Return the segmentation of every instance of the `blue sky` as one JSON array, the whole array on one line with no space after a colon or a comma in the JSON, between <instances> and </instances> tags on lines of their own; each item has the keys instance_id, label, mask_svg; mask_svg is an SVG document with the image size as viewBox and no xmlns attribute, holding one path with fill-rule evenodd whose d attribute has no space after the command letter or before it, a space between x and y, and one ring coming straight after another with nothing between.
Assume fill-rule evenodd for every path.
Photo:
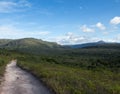
<instances>
[{"instance_id":1,"label":"blue sky","mask_svg":"<svg viewBox=\"0 0 120 94\"><path fill-rule=\"evenodd\" d=\"M120 42L120 0L0 0L0 38L2 39L9 38L16 39L20 38L31 37L41 39L48 41L56 42L60 44L79 44L89 42L95 42L101 40L103 40L109 42Z\"/></svg>"}]
</instances>

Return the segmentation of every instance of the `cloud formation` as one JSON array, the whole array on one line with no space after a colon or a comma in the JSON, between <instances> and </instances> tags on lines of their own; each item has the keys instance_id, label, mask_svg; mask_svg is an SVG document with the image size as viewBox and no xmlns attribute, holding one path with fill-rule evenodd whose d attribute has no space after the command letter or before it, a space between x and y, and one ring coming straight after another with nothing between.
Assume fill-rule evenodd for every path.
<instances>
[{"instance_id":1,"label":"cloud formation","mask_svg":"<svg viewBox=\"0 0 120 94\"><path fill-rule=\"evenodd\" d=\"M2 0L1 2L0 0L0 13L8 13L21 11L25 9L26 8L30 7L32 5L26 0L18 0L17 2L13 1L6 1Z\"/></svg>"},{"instance_id":2,"label":"cloud formation","mask_svg":"<svg viewBox=\"0 0 120 94\"><path fill-rule=\"evenodd\" d=\"M56 40L56 42L63 45L76 44L80 44L90 42L95 42L101 40L97 38L90 38L86 36L82 36L71 33L73 32L68 32L66 35L58 37L57 37L53 40Z\"/></svg>"},{"instance_id":3,"label":"cloud formation","mask_svg":"<svg viewBox=\"0 0 120 94\"><path fill-rule=\"evenodd\" d=\"M12 25L3 25L1 26L0 27L0 34L3 36L0 36L0 38L13 38L11 39L20 38L30 37L41 38L39 37L47 35L51 32L47 31L38 30L36 31L24 31L26 30L19 29Z\"/></svg>"},{"instance_id":4,"label":"cloud formation","mask_svg":"<svg viewBox=\"0 0 120 94\"><path fill-rule=\"evenodd\" d=\"M115 16L117 17L112 18L110 21L111 24L116 25L120 24L120 16Z\"/></svg>"},{"instance_id":5,"label":"cloud formation","mask_svg":"<svg viewBox=\"0 0 120 94\"><path fill-rule=\"evenodd\" d=\"M95 30L91 28L87 27L87 25L84 25L79 28L84 32L95 32Z\"/></svg>"},{"instance_id":6,"label":"cloud formation","mask_svg":"<svg viewBox=\"0 0 120 94\"><path fill-rule=\"evenodd\" d=\"M53 38L53 40L50 41L53 41L54 40L54 42L58 42L56 43L63 45L68 45L81 44L86 43L97 42L102 40L106 42L118 42L119 44L120 40L120 34L119 34L116 36L112 38L101 38L103 39L95 37L83 36L78 35L71 33L73 32L68 32L66 35L57 37L55 38Z\"/></svg>"},{"instance_id":7,"label":"cloud formation","mask_svg":"<svg viewBox=\"0 0 120 94\"><path fill-rule=\"evenodd\" d=\"M107 28L104 26L105 25L100 22L99 21L96 25L96 27L100 29L101 30L105 30Z\"/></svg>"}]
</instances>

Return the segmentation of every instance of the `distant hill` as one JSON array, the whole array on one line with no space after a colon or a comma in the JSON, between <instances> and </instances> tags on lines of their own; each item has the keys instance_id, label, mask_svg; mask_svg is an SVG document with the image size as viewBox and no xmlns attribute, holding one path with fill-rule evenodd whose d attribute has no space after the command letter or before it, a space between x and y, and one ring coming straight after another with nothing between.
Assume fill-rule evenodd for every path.
<instances>
[{"instance_id":1,"label":"distant hill","mask_svg":"<svg viewBox=\"0 0 120 94\"><path fill-rule=\"evenodd\" d=\"M0 48L3 48L13 50L27 51L32 52L39 52L43 50L50 49L56 49L62 47L58 44L53 42L49 42L41 40L42 39L28 38L25 38L21 39L11 40L7 40L3 39L5 40L0 40Z\"/></svg>"},{"instance_id":2,"label":"distant hill","mask_svg":"<svg viewBox=\"0 0 120 94\"><path fill-rule=\"evenodd\" d=\"M0 39L0 45L3 45L8 43L13 40L10 39Z\"/></svg>"},{"instance_id":3,"label":"distant hill","mask_svg":"<svg viewBox=\"0 0 120 94\"><path fill-rule=\"evenodd\" d=\"M72 45L68 45L65 47L76 48L120 48L120 43L110 43L102 41L97 41L99 42L88 43L82 44Z\"/></svg>"},{"instance_id":4,"label":"distant hill","mask_svg":"<svg viewBox=\"0 0 120 94\"><path fill-rule=\"evenodd\" d=\"M89 47L96 46L101 44L105 44L105 42L103 41L97 41L99 42L88 43L80 44L72 45L68 45L65 47L76 48L80 48Z\"/></svg>"},{"instance_id":5,"label":"distant hill","mask_svg":"<svg viewBox=\"0 0 120 94\"><path fill-rule=\"evenodd\" d=\"M103 48L110 49L120 49L120 43L109 43L102 41L101 41L90 43L83 44L73 45L62 46L54 42L50 42L44 41L40 39L30 38L24 38L22 39L13 39L15 40L7 39L0 39L0 48L2 48L10 50L14 50L22 52L25 52L39 54L52 54L65 53L69 51L82 48L89 49L91 48L96 49L96 48L103 49Z\"/></svg>"}]
</instances>

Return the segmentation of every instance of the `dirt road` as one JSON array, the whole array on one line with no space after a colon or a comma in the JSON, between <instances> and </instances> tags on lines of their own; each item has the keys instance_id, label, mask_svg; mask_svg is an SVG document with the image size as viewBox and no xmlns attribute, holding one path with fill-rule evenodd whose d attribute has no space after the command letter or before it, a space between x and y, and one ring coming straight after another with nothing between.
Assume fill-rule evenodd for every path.
<instances>
[{"instance_id":1,"label":"dirt road","mask_svg":"<svg viewBox=\"0 0 120 94\"><path fill-rule=\"evenodd\" d=\"M53 94L51 93L50 92L50 91L42 85L43 84L39 82L35 77L28 73L16 66L16 61L14 60L12 61L10 61L12 62L8 64L6 68L6 71L3 83L1 85L1 90L0 94Z\"/></svg>"}]
</instances>

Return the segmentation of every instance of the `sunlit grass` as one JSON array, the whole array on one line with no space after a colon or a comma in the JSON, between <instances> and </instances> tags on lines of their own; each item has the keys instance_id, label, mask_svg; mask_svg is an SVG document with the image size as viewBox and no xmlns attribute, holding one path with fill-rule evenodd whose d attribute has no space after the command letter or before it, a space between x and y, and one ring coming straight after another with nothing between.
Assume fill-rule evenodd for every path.
<instances>
[{"instance_id":1,"label":"sunlit grass","mask_svg":"<svg viewBox=\"0 0 120 94\"><path fill-rule=\"evenodd\" d=\"M58 94L119 94L120 92L120 82L119 77L120 79L120 73L115 74L115 73L112 72L107 70L99 71L95 71L87 70L79 68L74 68L61 65L56 64L44 63L38 63L32 62L34 63L26 62L20 62L19 65L28 70L34 74L38 77L50 87Z\"/></svg>"}]
</instances>

